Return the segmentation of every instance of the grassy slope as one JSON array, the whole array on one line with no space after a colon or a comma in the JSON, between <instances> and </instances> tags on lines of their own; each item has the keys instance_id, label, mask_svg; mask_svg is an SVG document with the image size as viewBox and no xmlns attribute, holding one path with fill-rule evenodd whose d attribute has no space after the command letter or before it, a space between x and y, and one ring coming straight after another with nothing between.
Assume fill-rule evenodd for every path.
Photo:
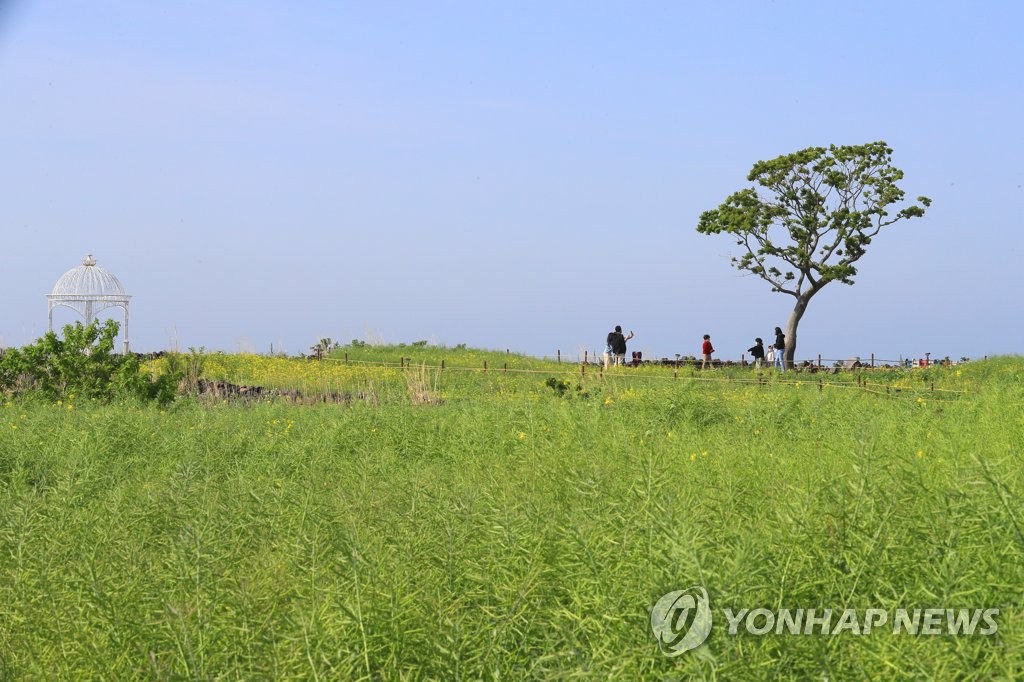
<instances>
[{"instance_id":1,"label":"grassy slope","mask_svg":"<svg viewBox=\"0 0 1024 682\"><path fill-rule=\"evenodd\" d=\"M433 380L445 403L415 408L401 401L402 377L382 379L380 404L306 407L270 404L202 406L186 400L167 411L129 406L10 404L0 411L0 677L290 678L425 677L622 677L690 675L748 678L1014 677L1024 674L1024 620L1020 606L1024 572L1021 362L1007 360L966 366L963 377L942 374L939 381L970 382L978 389L957 401L890 399L853 390L609 378L584 381L590 397L559 396L537 375L451 373ZM665 592L697 583L707 586L714 608L958 606L1003 608L996 637L727 636L717 623L704 656L662 657L649 631L648 608Z\"/></svg>"}]
</instances>

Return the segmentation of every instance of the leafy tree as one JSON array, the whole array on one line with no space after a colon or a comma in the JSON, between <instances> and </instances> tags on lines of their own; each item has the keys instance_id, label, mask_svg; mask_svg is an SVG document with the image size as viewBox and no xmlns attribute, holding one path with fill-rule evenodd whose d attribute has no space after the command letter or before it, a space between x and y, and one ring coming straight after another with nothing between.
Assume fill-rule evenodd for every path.
<instances>
[{"instance_id":1,"label":"leafy tree","mask_svg":"<svg viewBox=\"0 0 1024 682\"><path fill-rule=\"evenodd\" d=\"M785 364L792 367L797 341L797 327L812 297L831 281L852 285L857 263L874 237L883 229L903 219L921 217L931 202L927 197L918 197L918 204L907 205L891 215L888 208L904 199L904 191L896 185L905 175L890 164L892 149L883 141L854 146L812 147L768 161L756 162L746 179L758 184L730 195L718 208L702 213L696 231L705 234L728 233L745 252L731 261L735 268L753 273L769 283L773 290L793 296L795 303L786 326Z\"/></svg>"}]
</instances>

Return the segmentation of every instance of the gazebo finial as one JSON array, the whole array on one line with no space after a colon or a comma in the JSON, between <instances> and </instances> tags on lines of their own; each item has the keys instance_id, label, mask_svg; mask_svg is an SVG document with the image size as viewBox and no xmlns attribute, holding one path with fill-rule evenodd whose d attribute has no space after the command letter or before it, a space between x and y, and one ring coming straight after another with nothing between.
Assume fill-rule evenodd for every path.
<instances>
[{"instance_id":1,"label":"gazebo finial","mask_svg":"<svg viewBox=\"0 0 1024 682\"><path fill-rule=\"evenodd\" d=\"M83 260L83 266L96 266L97 262L95 258L91 254L87 254Z\"/></svg>"}]
</instances>

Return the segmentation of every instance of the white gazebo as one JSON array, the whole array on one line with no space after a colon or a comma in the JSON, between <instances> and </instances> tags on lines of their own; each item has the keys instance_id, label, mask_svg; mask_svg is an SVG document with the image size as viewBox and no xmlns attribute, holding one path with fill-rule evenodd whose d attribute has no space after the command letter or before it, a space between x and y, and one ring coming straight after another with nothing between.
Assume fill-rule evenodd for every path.
<instances>
[{"instance_id":1,"label":"white gazebo","mask_svg":"<svg viewBox=\"0 0 1024 682\"><path fill-rule=\"evenodd\" d=\"M123 350L126 355L129 349L128 332L128 309L130 296L126 294L120 282L114 275L97 265L96 259L90 253L84 259L81 265L64 273L56 283L51 294L47 295L48 303L49 331L53 330L53 309L62 306L73 309L83 316L87 325L93 322L97 314L109 308L118 307L122 308L124 317L123 331Z\"/></svg>"}]
</instances>

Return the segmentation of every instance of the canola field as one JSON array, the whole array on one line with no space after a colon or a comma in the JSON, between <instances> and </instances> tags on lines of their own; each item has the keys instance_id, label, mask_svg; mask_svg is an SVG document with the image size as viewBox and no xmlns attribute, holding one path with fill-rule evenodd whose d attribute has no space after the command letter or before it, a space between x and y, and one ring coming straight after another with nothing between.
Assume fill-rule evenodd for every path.
<instances>
[{"instance_id":1,"label":"canola field","mask_svg":"<svg viewBox=\"0 0 1024 682\"><path fill-rule=\"evenodd\" d=\"M998 359L952 367L835 375L651 367L599 370L476 350L347 348L322 361L215 354L194 358L194 374L206 379L302 393L302 401L264 394L259 399L186 396L163 408L133 403L6 401L0 411L0 679L923 679L1012 679L1024 676L1024 361ZM789 632L729 631L727 611L835 610L989 609L996 631L950 634L946 618L935 628ZM664 594L696 586L706 591L712 610L710 633L701 647L670 657L652 630L651 610Z\"/></svg>"}]
</instances>

